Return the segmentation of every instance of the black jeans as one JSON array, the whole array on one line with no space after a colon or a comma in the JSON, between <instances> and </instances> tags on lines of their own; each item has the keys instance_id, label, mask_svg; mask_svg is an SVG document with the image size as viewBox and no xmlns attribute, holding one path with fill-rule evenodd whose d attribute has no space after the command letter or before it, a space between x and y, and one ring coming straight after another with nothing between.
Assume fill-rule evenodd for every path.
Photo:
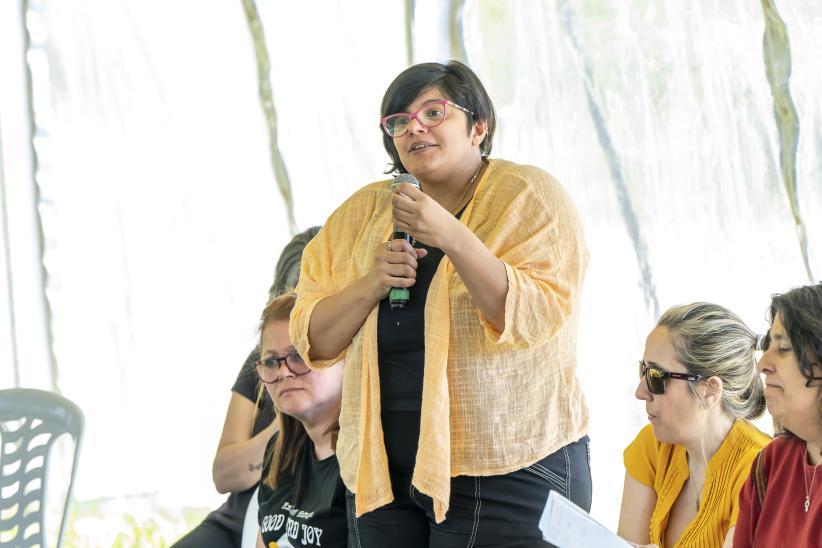
<instances>
[{"instance_id":1,"label":"black jeans","mask_svg":"<svg viewBox=\"0 0 822 548\"><path fill-rule=\"evenodd\" d=\"M445 520L439 524L435 522L431 498L421 493L410 484L413 467L389 465L394 501L356 519L354 515L354 495L347 491L349 548L366 548L390 546L394 548L474 548L487 547L523 548L551 546L543 539L538 525L550 491L555 490L586 510L590 511L592 492L589 452L589 438L585 436L526 468L504 475L483 477L461 476L452 478L450 504Z\"/></svg>"}]
</instances>

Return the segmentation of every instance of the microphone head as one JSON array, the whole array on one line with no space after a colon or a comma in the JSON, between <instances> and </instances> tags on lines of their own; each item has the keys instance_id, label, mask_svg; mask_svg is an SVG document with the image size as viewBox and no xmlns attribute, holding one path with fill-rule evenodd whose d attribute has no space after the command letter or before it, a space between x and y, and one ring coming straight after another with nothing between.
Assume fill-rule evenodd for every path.
<instances>
[{"instance_id":1,"label":"microphone head","mask_svg":"<svg viewBox=\"0 0 822 548\"><path fill-rule=\"evenodd\" d=\"M395 192L398 185L404 183L412 184L415 188L420 189L420 185L418 181L414 176L409 173L402 173L394 176L394 181L391 186L393 192Z\"/></svg>"}]
</instances>

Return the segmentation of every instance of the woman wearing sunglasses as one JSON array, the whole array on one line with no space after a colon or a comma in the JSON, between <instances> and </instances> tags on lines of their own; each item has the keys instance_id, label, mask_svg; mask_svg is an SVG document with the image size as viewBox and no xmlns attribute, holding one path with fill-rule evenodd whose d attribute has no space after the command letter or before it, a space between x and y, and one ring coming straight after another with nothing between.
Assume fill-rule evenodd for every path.
<instances>
[{"instance_id":1,"label":"woman wearing sunglasses","mask_svg":"<svg viewBox=\"0 0 822 548\"><path fill-rule=\"evenodd\" d=\"M538 524L550 490L555 489L586 509L591 505L591 482L588 458L588 413L575 371L578 303L588 257L580 220L567 192L543 169L488 158L495 127L494 107L478 77L462 63L416 65L399 74L384 94L380 127L393 172L414 175L421 188L403 182L393 193L390 180L377 182L360 189L337 210L305 252L291 330L295 345L314 368L347 356L338 455L348 493L350 544L363 547L544 546ZM390 288L409 288L410 298L404 309L391 308ZM392 227L413 237L413 243L392 235Z\"/></svg>"},{"instance_id":2,"label":"woman wearing sunglasses","mask_svg":"<svg viewBox=\"0 0 822 548\"><path fill-rule=\"evenodd\" d=\"M770 308L771 327L763 342L764 352L757 367L765 377L765 393L768 409L782 432L760 454L741 493L739 517L734 538L734 548L778 546L820 546L822 542L822 432L822 296L822 283L794 289L783 295L773 295Z\"/></svg>"},{"instance_id":3,"label":"woman wearing sunglasses","mask_svg":"<svg viewBox=\"0 0 822 548\"><path fill-rule=\"evenodd\" d=\"M284 536L293 547L347 547L346 507L344 487L341 480L334 445L337 432L341 397L343 365L340 361L321 371L311 371L294 348L288 334L289 317L296 299L295 294L286 294L275 298L266 306L261 319L260 358L256 363L257 372L277 412L278 431L271 439L266 448L258 496L260 533L257 544L261 547L276 546Z\"/></svg>"},{"instance_id":4,"label":"woman wearing sunglasses","mask_svg":"<svg viewBox=\"0 0 822 548\"><path fill-rule=\"evenodd\" d=\"M770 439L747 421L761 416L765 406L762 382L756 369L755 350L756 336L735 314L720 306L708 303L695 303L674 307L665 312L647 338L643 359L637 364L640 378L635 396L644 403L650 422L623 453L626 470L618 533L624 538L640 545L731 547L738 514L738 496L756 455Z\"/></svg>"}]
</instances>

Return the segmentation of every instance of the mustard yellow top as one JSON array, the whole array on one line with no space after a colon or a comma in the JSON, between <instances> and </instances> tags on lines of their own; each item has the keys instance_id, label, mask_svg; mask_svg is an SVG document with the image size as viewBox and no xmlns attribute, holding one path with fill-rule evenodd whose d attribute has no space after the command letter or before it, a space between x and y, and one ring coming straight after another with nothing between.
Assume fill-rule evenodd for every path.
<instances>
[{"instance_id":1,"label":"mustard yellow top","mask_svg":"<svg viewBox=\"0 0 822 548\"><path fill-rule=\"evenodd\" d=\"M485 320L447 256L442 259L430 285L425 304L425 357L419 446L412 482L417 489L433 498L436 521L444 520L450 496L450 477L461 475L483 476L504 474L526 467L586 434L589 414L575 371L579 296L588 258L581 224L574 205L561 185L542 169L491 159L474 195L460 219L505 265L508 281L504 332L498 332ZM316 303L341 290L371 271L377 246L388 239L392 229L390 181L380 181L362 188L335 211L304 251L296 304L291 316L290 336L302 357L309 355L308 325ZM335 359L309 362L311 367L324 367L345 356L341 428L336 450L345 485L356 494L356 512L358 516L393 501L381 423L377 336L377 305L345 351Z\"/></svg>"},{"instance_id":2,"label":"mustard yellow top","mask_svg":"<svg viewBox=\"0 0 822 548\"><path fill-rule=\"evenodd\" d=\"M736 524L739 507L738 501L740 491L750 472L753 460L761 449L770 441L770 437L756 429L750 422L741 419L736 421L718 450L708 462L699 511L682 533L675 546L716 548L722 546L728 530ZM654 489L657 495L657 501L650 522L650 542L663 548L664 533L672 507L683 488L689 475L686 451L683 446L660 442L656 438L651 424L642 429L634 441L624 450L624 463L627 471L634 479Z\"/></svg>"}]
</instances>

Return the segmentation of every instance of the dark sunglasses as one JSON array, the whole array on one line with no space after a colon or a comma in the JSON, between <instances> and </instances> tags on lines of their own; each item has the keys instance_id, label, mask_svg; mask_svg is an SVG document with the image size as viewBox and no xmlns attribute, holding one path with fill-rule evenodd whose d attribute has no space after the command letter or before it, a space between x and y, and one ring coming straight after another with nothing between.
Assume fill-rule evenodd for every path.
<instances>
[{"instance_id":1,"label":"dark sunglasses","mask_svg":"<svg viewBox=\"0 0 822 548\"><path fill-rule=\"evenodd\" d=\"M705 378L699 375L676 373L667 371L655 365L647 365L643 360L639 360L639 373L640 379L645 378L646 387L651 394L658 395L664 394L666 381L669 379L676 379L690 381L697 381Z\"/></svg>"}]
</instances>

